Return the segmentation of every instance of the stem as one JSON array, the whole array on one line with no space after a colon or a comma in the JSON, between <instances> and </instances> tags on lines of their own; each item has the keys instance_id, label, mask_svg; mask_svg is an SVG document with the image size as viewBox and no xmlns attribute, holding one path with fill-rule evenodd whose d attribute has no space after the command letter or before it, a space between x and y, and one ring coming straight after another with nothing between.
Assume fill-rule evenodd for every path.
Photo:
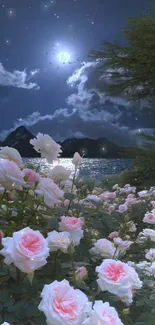
<instances>
[{"instance_id":1,"label":"stem","mask_svg":"<svg viewBox=\"0 0 155 325\"><path fill-rule=\"evenodd\" d=\"M77 169L78 168L75 168L75 172L73 178L71 190L71 195L73 191L73 188L75 180ZM72 198L71 198L68 206L68 210L69 210L72 202Z\"/></svg>"},{"instance_id":2,"label":"stem","mask_svg":"<svg viewBox=\"0 0 155 325\"><path fill-rule=\"evenodd\" d=\"M76 283L75 270L74 257L74 255L72 255L72 260L71 258L72 263L73 277L74 287L76 287Z\"/></svg>"},{"instance_id":3,"label":"stem","mask_svg":"<svg viewBox=\"0 0 155 325\"><path fill-rule=\"evenodd\" d=\"M113 257L114 260L117 252L118 246L115 250Z\"/></svg>"},{"instance_id":4,"label":"stem","mask_svg":"<svg viewBox=\"0 0 155 325\"><path fill-rule=\"evenodd\" d=\"M56 278L57 266L57 259L59 251L57 251L54 256L54 278Z\"/></svg>"},{"instance_id":5,"label":"stem","mask_svg":"<svg viewBox=\"0 0 155 325\"><path fill-rule=\"evenodd\" d=\"M32 218L34 217L37 210L40 205L40 201L39 203L36 207L32 214L28 219L27 221L27 225L28 227L30 223Z\"/></svg>"}]
</instances>

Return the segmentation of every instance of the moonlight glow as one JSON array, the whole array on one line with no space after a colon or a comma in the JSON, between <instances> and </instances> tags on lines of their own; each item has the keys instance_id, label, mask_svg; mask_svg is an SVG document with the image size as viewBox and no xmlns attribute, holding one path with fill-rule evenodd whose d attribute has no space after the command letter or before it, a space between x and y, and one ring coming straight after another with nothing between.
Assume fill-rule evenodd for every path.
<instances>
[{"instance_id":1,"label":"moonlight glow","mask_svg":"<svg viewBox=\"0 0 155 325\"><path fill-rule=\"evenodd\" d=\"M61 52L58 56L58 58L61 63L65 63L69 62L70 58L70 54L67 52Z\"/></svg>"}]
</instances>

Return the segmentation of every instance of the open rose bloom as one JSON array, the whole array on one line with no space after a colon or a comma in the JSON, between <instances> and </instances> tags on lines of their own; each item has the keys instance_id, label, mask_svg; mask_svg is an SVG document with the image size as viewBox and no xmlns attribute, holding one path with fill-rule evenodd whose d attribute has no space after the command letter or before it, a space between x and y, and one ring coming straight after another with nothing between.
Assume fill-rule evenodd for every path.
<instances>
[{"instance_id":1,"label":"open rose bloom","mask_svg":"<svg viewBox=\"0 0 155 325\"><path fill-rule=\"evenodd\" d=\"M84 224L84 223L83 219L79 218L72 217L66 216L62 216L59 225L59 230L62 231L68 231L66 232L70 233L71 240L74 245L79 245L80 241L83 236L83 232L82 227Z\"/></svg>"},{"instance_id":2,"label":"open rose bloom","mask_svg":"<svg viewBox=\"0 0 155 325\"><path fill-rule=\"evenodd\" d=\"M50 325L56 324L59 325L81 325L86 318L91 309L91 304L88 300L87 296L81 291L70 286L69 282L67 280L59 281L55 281L49 285L45 285L41 294L41 298L42 298L41 302L39 306L39 310L43 311L46 317L47 324Z\"/></svg>"},{"instance_id":3,"label":"open rose bloom","mask_svg":"<svg viewBox=\"0 0 155 325\"><path fill-rule=\"evenodd\" d=\"M54 230L55 231L51 231L53 232L48 233L48 236L46 240L47 240L48 246L49 247L51 252L57 251L59 250L63 252L63 253L67 253L68 249L68 248L71 244L71 240L70 235L68 232L58 232Z\"/></svg>"},{"instance_id":4,"label":"open rose bloom","mask_svg":"<svg viewBox=\"0 0 155 325\"><path fill-rule=\"evenodd\" d=\"M49 250L47 242L39 231L34 231L28 227L21 230L13 233L13 237L2 238L2 244L4 247L0 252L5 258L4 261L8 265L12 263L20 270L25 273L32 273L37 269L45 265L47 262L46 260L49 254Z\"/></svg>"},{"instance_id":5,"label":"open rose bloom","mask_svg":"<svg viewBox=\"0 0 155 325\"><path fill-rule=\"evenodd\" d=\"M115 308L110 306L108 302L103 303L103 301L95 301L94 305L89 317L83 322L83 325L97 325L95 324L104 325L123 325L123 323L121 321Z\"/></svg>"},{"instance_id":6,"label":"open rose bloom","mask_svg":"<svg viewBox=\"0 0 155 325\"><path fill-rule=\"evenodd\" d=\"M58 160L57 159L62 151L60 145L53 140L49 135L45 134L38 133L35 139L30 140L30 144L32 144L35 150L39 153L41 153L41 157L46 159L49 163L53 163L54 160Z\"/></svg>"},{"instance_id":7,"label":"open rose bloom","mask_svg":"<svg viewBox=\"0 0 155 325\"><path fill-rule=\"evenodd\" d=\"M132 302L133 294L133 289L139 289L142 287L142 283L139 278L138 275L134 269L134 268L123 262L110 259L105 259L102 263L101 265L96 267L96 271L98 274L98 279L97 281L99 286L102 291L108 291L118 296L120 299L128 304Z\"/></svg>"},{"instance_id":8,"label":"open rose bloom","mask_svg":"<svg viewBox=\"0 0 155 325\"><path fill-rule=\"evenodd\" d=\"M0 184L7 190L8 190L12 191L13 189L22 190L23 190L23 186L25 185L24 176L24 174L15 162L5 159L1 159L0 162Z\"/></svg>"}]
</instances>

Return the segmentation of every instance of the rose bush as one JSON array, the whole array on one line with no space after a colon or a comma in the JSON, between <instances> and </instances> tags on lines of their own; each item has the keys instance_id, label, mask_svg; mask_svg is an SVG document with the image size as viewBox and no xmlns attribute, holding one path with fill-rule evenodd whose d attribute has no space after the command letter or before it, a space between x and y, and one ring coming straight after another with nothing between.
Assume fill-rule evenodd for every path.
<instances>
[{"instance_id":1,"label":"rose bush","mask_svg":"<svg viewBox=\"0 0 155 325\"><path fill-rule=\"evenodd\" d=\"M146 189L137 193L135 186L127 184L122 188L117 184L109 191L101 185L98 185L76 180L76 175L82 159L76 152L72 160L75 170L74 176L62 166L51 167L44 173L37 168L24 165L19 153L14 149L6 147L0 149L0 324L21 325L115 325L154 325L155 309L154 305L155 295L155 188ZM51 163L58 158L61 151L60 145L47 135L39 134L31 143L37 151Z\"/></svg>"}]
</instances>

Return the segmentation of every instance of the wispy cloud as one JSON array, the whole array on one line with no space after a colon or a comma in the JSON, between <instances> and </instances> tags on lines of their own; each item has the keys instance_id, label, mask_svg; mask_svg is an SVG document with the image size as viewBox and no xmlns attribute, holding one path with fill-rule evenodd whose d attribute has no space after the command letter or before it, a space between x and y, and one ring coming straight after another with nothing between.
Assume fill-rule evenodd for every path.
<instances>
[{"instance_id":1,"label":"wispy cloud","mask_svg":"<svg viewBox=\"0 0 155 325\"><path fill-rule=\"evenodd\" d=\"M7 70L3 67L2 63L0 63L0 85L3 86L10 86L18 88L29 89L34 89L38 90L40 88L37 84L37 83L31 81L32 77L40 71L38 70L30 71L30 73L28 74L25 68L23 71L15 70L12 72L11 72Z\"/></svg>"},{"instance_id":2,"label":"wispy cloud","mask_svg":"<svg viewBox=\"0 0 155 325\"><path fill-rule=\"evenodd\" d=\"M44 115L42 115L37 111L29 115L24 118L20 118L15 121L12 128L0 131L0 139L3 140L12 132L17 128L21 126L30 127L34 126L35 125L40 122L47 121L45 120L51 121L62 115L66 118L74 114L74 111L71 111L73 112L69 114L67 109L58 109L60 110L56 110L53 115L48 114Z\"/></svg>"},{"instance_id":3,"label":"wispy cloud","mask_svg":"<svg viewBox=\"0 0 155 325\"><path fill-rule=\"evenodd\" d=\"M72 75L67 79L67 84L73 88L73 94L69 95L66 101L69 106L85 109L89 109L93 107L98 108L108 103L115 105L121 105L127 107L131 105L125 98L118 96L112 97L108 96L104 90L105 85L110 82L110 72L106 71L101 75L100 69L98 69L98 61L93 62L84 62L80 68L76 69ZM103 92L98 91L102 86Z\"/></svg>"},{"instance_id":4,"label":"wispy cloud","mask_svg":"<svg viewBox=\"0 0 155 325\"><path fill-rule=\"evenodd\" d=\"M30 129L30 130L34 135L39 132L46 133L50 135L57 141L61 141L67 138L74 137L85 137L94 138L105 137L112 141L117 143L117 144L126 146L129 145L136 145L135 135L131 135L129 127L121 126L116 122L116 124L110 122L114 119L113 115L107 115L103 112L98 112L98 116L92 112L73 109L70 113L67 108L57 110L52 114L41 115L39 112L34 112L26 117L22 119L22 118L15 121L13 126L11 129L0 131L0 137L2 140L6 138L10 132L14 131L18 127L22 125Z\"/></svg>"}]
</instances>

